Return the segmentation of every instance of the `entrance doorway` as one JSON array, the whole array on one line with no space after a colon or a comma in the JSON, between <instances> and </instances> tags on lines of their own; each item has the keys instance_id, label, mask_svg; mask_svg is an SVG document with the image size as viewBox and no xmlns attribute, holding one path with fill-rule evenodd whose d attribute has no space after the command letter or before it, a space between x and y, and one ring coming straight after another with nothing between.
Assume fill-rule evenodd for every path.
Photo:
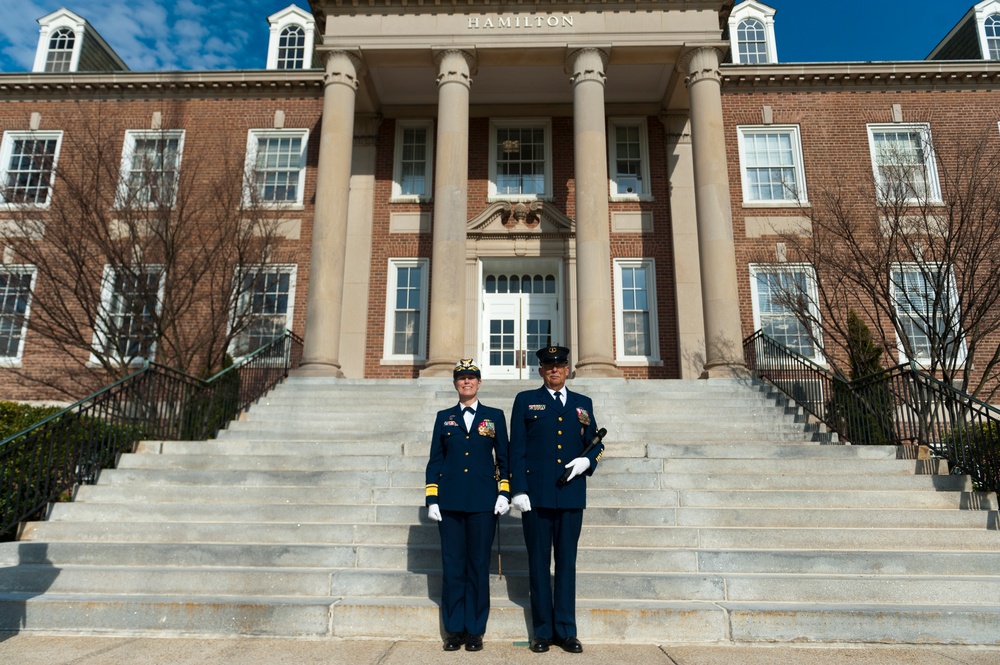
<instances>
[{"instance_id":1,"label":"entrance doorway","mask_svg":"<svg viewBox=\"0 0 1000 665\"><path fill-rule=\"evenodd\" d=\"M534 353L537 349L562 343L562 326L559 314L559 292L557 276L554 271L521 271L491 271L483 275L483 318L481 323L483 376L491 378L524 379L537 377L537 359Z\"/></svg>"}]
</instances>

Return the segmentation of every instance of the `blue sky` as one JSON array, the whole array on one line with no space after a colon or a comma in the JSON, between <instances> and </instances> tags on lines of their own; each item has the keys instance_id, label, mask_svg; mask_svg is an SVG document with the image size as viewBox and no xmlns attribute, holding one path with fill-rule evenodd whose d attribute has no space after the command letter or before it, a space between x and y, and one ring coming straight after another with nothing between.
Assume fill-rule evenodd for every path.
<instances>
[{"instance_id":1,"label":"blue sky","mask_svg":"<svg viewBox=\"0 0 1000 665\"><path fill-rule=\"evenodd\" d=\"M30 72L38 37L37 19L63 6L86 18L134 71L165 70L257 69L265 66L268 32L267 16L293 3L289 0L0 0L0 72ZM766 3L776 9L776 37L780 62L900 60L922 60L977 0L911 0L905 3L880 0L840 0L836 2L818 2L814 0L771 0ZM296 5L308 9L308 0L293 0Z\"/></svg>"}]
</instances>

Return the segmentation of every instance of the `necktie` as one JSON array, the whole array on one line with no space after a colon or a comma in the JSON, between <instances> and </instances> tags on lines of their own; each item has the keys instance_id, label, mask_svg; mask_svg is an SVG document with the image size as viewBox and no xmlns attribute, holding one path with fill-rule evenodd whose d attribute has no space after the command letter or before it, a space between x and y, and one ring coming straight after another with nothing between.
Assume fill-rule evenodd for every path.
<instances>
[{"instance_id":1,"label":"necktie","mask_svg":"<svg viewBox=\"0 0 1000 665\"><path fill-rule=\"evenodd\" d=\"M474 421L475 414L475 410L470 407L463 407L463 418L467 431L471 430L471 426Z\"/></svg>"},{"instance_id":2,"label":"necktie","mask_svg":"<svg viewBox=\"0 0 1000 665\"><path fill-rule=\"evenodd\" d=\"M557 391L554 395L555 399L557 403L560 407L563 406L562 396L561 395L561 391Z\"/></svg>"},{"instance_id":3,"label":"necktie","mask_svg":"<svg viewBox=\"0 0 1000 665\"><path fill-rule=\"evenodd\" d=\"M474 418L475 410L470 407L464 407L463 412L465 413L472 414Z\"/></svg>"}]
</instances>

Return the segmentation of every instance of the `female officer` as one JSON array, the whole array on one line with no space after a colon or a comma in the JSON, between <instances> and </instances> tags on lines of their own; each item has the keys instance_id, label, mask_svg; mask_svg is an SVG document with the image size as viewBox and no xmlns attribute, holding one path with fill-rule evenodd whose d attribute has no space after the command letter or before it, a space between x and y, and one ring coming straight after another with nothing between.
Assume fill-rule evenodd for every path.
<instances>
[{"instance_id":1,"label":"female officer","mask_svg":"<svg viewBox=\"0 0 1000 665\"><path fill-rule=\"evenodd\" d=\"M453 381L460 401L456 406L440 411L436 415L426 473L426 500L429 517L439 523L443 569L441 603L442 617L446 636L443 647L447 651L457 650L464 644L467 651L481 651L489 610L489 558L497 516L509 511L508 433L504 413L499 409L488 407L479 402L477 396L481 381L480 370L471 359L462 359L454 366Z\"/></svg>"}]
</instances>

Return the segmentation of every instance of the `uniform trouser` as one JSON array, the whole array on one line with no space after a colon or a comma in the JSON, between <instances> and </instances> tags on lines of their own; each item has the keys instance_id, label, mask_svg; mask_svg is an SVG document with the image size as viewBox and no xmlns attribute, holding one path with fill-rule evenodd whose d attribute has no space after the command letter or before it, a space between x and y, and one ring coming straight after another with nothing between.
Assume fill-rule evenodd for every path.
<instances>
[{"instance_id":1,"label":"uniform trouser","mask_svg":"<svg viewBox=\"0 0 1000 665\"><path fill-rule=\"evenodd\" d=\"M575 606L575 573L578 542L582 527L583 509L564 509L534 508L530 511L522 514L522 523L528 554L530 596L534 637L546 639L576 637ZM551 583L550 566L553 549L555 557L555 579L554 590Z\"/></svg>"},{"instance_id":2,"label":"uniform trouser","mask_svg":"<svg viewBox=\"0 0 1000 665\"><path fill-rule=\"evenodd\" d=\"M442 558L442 598L441 603L443 627L449 633L465 633L480 635L485 634L490 602L489 577L490 549L492 544L496 521L493 512L470 512L442 510L442 520L439 524Z\"/></svg>"}]
</instances>

